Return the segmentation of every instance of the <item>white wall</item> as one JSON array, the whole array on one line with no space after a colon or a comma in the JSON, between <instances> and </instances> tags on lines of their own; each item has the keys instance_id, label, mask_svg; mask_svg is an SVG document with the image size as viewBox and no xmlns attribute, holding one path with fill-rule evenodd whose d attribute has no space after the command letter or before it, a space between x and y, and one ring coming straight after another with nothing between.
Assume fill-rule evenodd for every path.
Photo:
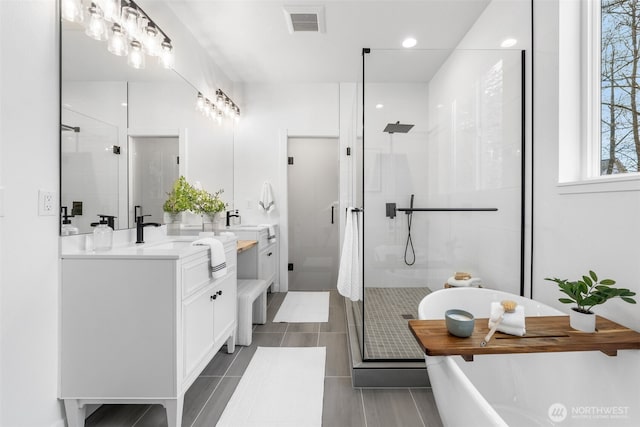
<instances>
[{"instance_id":1,"label":"white wall","mask_svg":"<svg viewBox=\"0 0 640 427\"><path fill-rule=\"evenodd\" d=\"M38 189L48 189L58 194L58 59L56 17L56 2L52 0L36 1L0 1L0 55L2 66L0 85L0 186L5 186L4 217L0 218L0 379L0 426L45 426L62 425L61 406L57 400L58 346L58 216L37 216Z\"/></svg>"},{"instance_id":2,"label":"white wall","mask_svg":"<svg viewBox=\"0 0 640 427\"><path fill-rule=\"evenodd\" d=\"M287 266L288 240L286 201L286 135L295 136L338 136L339 128L339 84L326 84L248 84L243 87L245 108L240 123L235 133L234 208L239 210L244 224L279 223L281 227L280 252L280 265ZM270 182L274 191L275 209L270 214L258 209L258 203L264 181ZM282 285L287 276L286 270L281 268L280 280Z\"/></svg>"},{"instance_id":3,"label":"white wall","mask_svg":"<svg viewBox=\"0 0 640 427\"><path fill-rule=\"evenodd\" d=\"M592 269L602 277L613 278L621 286L640 293L640 247L637 240L640 235L640 191L575 192L571 193L557 185L559 177L559 145L565 143L566 138L580 139L579 135L563 135L563 140L559 138L559 104L564 94L565 81L559 79L558 72L561 54L558 49L560 24L558 9L558 2L536 1L534 19L537 24L534 43L535 51L534 87L535 91L535 123L534 218L533 297L565 311L571 307L556 301L561 295L555 285L545 281L545 277L554 277L577 279ZM640 314L638 306L615 300L595 308L595 312L636 330L640 330Z\"/></svg>"}]
</instances>

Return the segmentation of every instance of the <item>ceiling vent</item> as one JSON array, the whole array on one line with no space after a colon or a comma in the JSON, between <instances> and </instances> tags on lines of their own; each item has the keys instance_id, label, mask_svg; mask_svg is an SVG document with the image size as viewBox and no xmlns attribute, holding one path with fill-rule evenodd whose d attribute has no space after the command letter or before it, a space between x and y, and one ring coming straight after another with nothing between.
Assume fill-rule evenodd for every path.
<instances>
[{"instance_id":1,"label":"ceiling vent","mask_svg":"<svg viewBox=\"0 0 640 427\"><path fill-rule=\"evenodd\" d=\"M315 32L324 33L325 31L324 14L324 6L285 6L283 9L288 29L291 34L299 32Z\"/></svg>"}]
</instances>

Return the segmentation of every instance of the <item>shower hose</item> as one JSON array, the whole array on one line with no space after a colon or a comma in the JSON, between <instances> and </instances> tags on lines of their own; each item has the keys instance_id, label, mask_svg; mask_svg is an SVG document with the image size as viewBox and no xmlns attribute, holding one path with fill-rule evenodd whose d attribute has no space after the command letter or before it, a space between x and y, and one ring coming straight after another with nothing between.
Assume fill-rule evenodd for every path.
<instances>
[{"instance_id":1,"label":"shower hose","mask_svg":"<svg viewBox=\"0 0 640 427\"><path fill-rule=\"evenodd\" d=\"M404 255L404 261L406 265L411 266L415 263L416 259L415 255L415 251L412 240L411 233L412 220L413 212L409 211L411 212L407 212L408 235L407 238ZM411 261L408 260L411 258ZM409 253L410 250L410 255Z\"/></svg>"}]
</instances>

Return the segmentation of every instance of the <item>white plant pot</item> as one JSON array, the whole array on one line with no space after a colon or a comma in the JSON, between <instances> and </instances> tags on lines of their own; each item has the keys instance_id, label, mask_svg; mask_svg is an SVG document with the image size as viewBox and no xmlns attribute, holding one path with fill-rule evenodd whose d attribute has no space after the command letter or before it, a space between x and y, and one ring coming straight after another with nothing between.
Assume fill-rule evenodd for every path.
<instances>
[{"instance_id":1,"label":"white plant pot","mask_svg":"<svg viewBox=\"0 0 640 427\"><path fill-rule=\"evenodd\" d=\"M570 326L574 329L585 332L595 333L596 315L590 312L589 314L576 311L573 307L570 312Z\"/></svg>"}]
</instances>

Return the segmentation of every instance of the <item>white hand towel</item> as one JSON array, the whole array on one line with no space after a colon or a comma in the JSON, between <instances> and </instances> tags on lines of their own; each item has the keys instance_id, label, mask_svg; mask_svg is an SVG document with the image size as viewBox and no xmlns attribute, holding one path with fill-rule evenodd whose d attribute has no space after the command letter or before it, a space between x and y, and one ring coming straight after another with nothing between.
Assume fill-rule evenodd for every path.
<instances>
[{"instance_id":1,"label":"white hand towel","mask_svg":"<svg viewBox=\"0 0 640 427\"><path fill-rule=\"evenodd\" d=\"M275 226L270 224L259 224L260 227L267 227L268 231L268 235L267 236L269 241L271 242L275 241L276 237L275 230Z\"/></svg>"},{"instance_id":2,"label":"white hand towel","mask_svg":"<svg viewBox=\"0 0 640 427\"><path fill-rule=\"evenodd\" d=\"M360 281L359 237L357 214L352 207L347 209L346 219L345 232L339 268L337 283L338 292L352 301L357 301L362 299L362 289Z\"/></svg>"},{"instance_id":3,"label":"white hand towel","mask_svg":"<svg viewBox=\"0 0 640 427\"><path fill-rule=\"evenodd\" d=\"M482 286L483 282L480 278L473 277L469 279L461 280L456 280L454 276L447 278L447 284L454 287L475 287Z\"/></svg>"},{"instance_id":4,"label":"white hand towel","mask_svg":"<svg viewBox=\"0 0 640 427\"><path fill-rule=\"evenodd\" d=\"M261 195L259 202L259 206L267 212L269 212L274 209L275 205L272 189L270 183L265 181L263 184Z\"/></svg>"},{"instance_id":5,"label":"white hand towel","mask_svg":"<svg viewBox=\"0 0 640 427\"><path fill-rule=\"evenodd\" d=\"M507 334L518 336L524 336L526 332L525 323L525 316L524 307L520 305L517 305L515 311L511 313L505 312L501 302L491 302L491 311L488 323L489 328L492 328L502 315L503 319L498 326L496 330Z\"/></svg>"},{"instance_id":6,"label":"white hand towel","mask_svg":"<svg viewBox=\"0 0 640 427\"><path fill-rule=\"evenodd\" d=\"M210 250L210 264L212 272L212 277L215 279L223 277L227 273L226 258L222 242L214 238L209 237L197 240L191 243L194 245L198 245L209 246Z\"/></svg>"}]
</instances>

